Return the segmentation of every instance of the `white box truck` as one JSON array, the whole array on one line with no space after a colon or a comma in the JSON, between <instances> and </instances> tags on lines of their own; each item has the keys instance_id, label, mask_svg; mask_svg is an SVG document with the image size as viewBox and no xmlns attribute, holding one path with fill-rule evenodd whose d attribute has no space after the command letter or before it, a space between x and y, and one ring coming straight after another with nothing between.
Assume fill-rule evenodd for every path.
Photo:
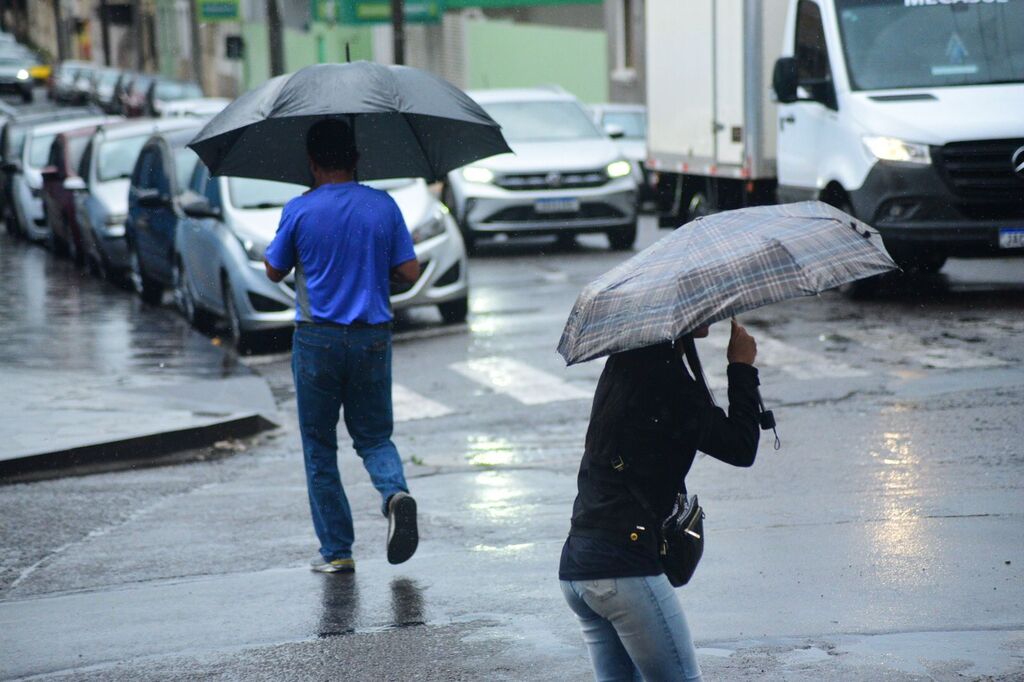
<instances>
[{"instance_id":1,"label":"white box truck","mask_svg":"<svg viewBox=\"0 0 1024 682\"><path fill-rule=\"evenodd\" d=\"M647 0L645 21L648 116L648 169L657 174L660 223L674 227L702 213L750 205L817 198L837 206L878 228L893 259L906 268L936 272L949 255L1024 255L1024 0Z\"/></svg>"}]
</instances>

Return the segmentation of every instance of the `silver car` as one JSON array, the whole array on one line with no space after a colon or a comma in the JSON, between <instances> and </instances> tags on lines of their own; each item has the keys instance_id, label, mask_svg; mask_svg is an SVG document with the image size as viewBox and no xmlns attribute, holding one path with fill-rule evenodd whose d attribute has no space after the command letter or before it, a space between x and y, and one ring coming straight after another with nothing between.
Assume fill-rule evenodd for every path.
<instances>
[{"instance_id":1,"label":"silver car","mask_svg":"<svg viewBox=\"0 0 1024 682\"><path fill-rule=\"evenodd\" d=\"M43 181L42 170L47 164L52 144L58 134L79 128L95 126L119 120L105 117L78 118L40 124L29 128L23 140L20 155L20 161L13 169L11 180L12 210L20 230L30 241L48 241L50 234L41 196Z\"/></svg>"},{"instance_id":2,"label":"silver car","mask_svg":"<svg viewBox=\"0 0 1024 682\"><path fill-rule=\"evenodd\" d=\"M84 154L80 173L81 191L76 194L76 216L82 236L84 256L91 269L102 277L118 279L126 273L130 264L125 235L125 221L128 209L128 192L131 175L140 150L152 135L199 126L200 122L193 119L151 119L126 121L119 118L117 123L100 127L93 135Z\"/></svg>"},{"instance_id":3,"label":"silver car","mask_svg":"<svg viewBox=\"0 0 1024 682\"><path fill-rule=\"evenodd\" d=\"M211 327L220 319L234 343L244 346L252 332L287 327L293 324L295 300L293 275L276 284L267 279L263 262L265 249L276 233L283 205L306 189L300 186L247 178L210 177L206 168L199 163L190 184L190 193L182 200L185 217L177 226L175 239L174 296L183 314L198 327ZM466 252L459 231L444 205L435 198L423 180L406 179L366 183L386 191L395 199L409 228L423 272L416 284L393 288L391 300L394 309L436 304L446 322L463 322L468 313L468 286Z\"/></svg>"},{"instance_id":4,"label":"silver car","mask_svg":"<svg viewBox=\"0 0 1024 682\"><path fill-rule=\"evenodd\" d=\"M605 232L613 249L629 249L636 239L636 185L631 164L605 132L599 129L579 101L568 92L543 89L477 91L468 93L502 126L502 131L514 152L489 158L449 173L443 197L453 212L470 247L480 236L500 234L557 234L562 241L571 241L576 233Z\"/></svg>"}]
</instances>

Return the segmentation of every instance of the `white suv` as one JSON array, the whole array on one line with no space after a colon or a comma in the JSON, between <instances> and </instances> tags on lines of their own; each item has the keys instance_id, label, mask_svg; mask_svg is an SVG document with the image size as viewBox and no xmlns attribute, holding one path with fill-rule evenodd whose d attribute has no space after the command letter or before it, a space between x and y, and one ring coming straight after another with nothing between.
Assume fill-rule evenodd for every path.
<instances>
[{"instance_id":1,"label":"white suv","mask_svg":"<svg viewBox=\"0 0 1024 682\"><path fill-rule=\"evenodd\" d=\"M631 249L636 237L636 186L632 166L609 136L597 127L578 99L565 92L542 89L484 90L469 93L502 127L502 132L515 154L497 155L449 173L443 197L458 221L468 248L482 235L553 234L570 241L576 233L605 232L613 249Z\"/></svg>"}]
</instances>

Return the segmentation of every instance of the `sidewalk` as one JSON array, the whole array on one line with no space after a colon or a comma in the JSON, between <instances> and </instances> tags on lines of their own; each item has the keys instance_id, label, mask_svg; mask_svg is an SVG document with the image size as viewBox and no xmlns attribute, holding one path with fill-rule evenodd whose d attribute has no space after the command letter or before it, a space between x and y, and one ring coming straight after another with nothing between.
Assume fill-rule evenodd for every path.
<instances>
[{"instance_id":1,"label":"sidewalk","mask_svg":"<svg viewBox=\"0 0 1024 682\"><path fill-rule=\"evenodd\" d=\"M8 434L0 444L0 480L94 463L151 458L229 438L247 436L275 425L276 406L266 381L242 368L233 375L218 379L205 379L171 373L165 376L129 375L105 376L90 372L31 370L5 370L0 389L0 403L6 407L0 414L0 432Z\"/></svg>"}]
</instances>

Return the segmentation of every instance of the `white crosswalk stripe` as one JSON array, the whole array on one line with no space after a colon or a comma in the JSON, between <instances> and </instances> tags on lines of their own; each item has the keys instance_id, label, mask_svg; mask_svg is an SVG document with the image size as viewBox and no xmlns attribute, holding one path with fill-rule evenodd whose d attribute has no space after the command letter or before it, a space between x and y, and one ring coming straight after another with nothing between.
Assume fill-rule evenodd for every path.
<instances>
[{"instance_id":1,"label":"white crosswalk stripe","mask_svg":"<svg viewBox=\"0 0 1024 682\"><path fill-rule=\"evenodd\" d=\"M581 389L560 378L514 359L506 357L487 357L454 364L449 367L469 379L498 393L508 396L525 405L535 405L560 401L592 398L592 392Z\"/></svg>"},{"instance_id":2,"label":"white crosswalk stripe","mask_svg":"<svg viewBox=\"0 0 1024 682\"><path fill-rule=\"evenodd\" d=\"M394 418L394 422L401 422L442 417L453 413L452 409L440 403L425 397L399 384L392 384L392 395Z\"/></svg>"},{"instance_id":3,"label":"white crosswalk stripe","mask_svg":"<svg viewBox=\"0 0 1024 682\"><path fill-rule=\"evenodd\" d=\"M766 367L775 367L800 380L809 380L825 378L840 378L861 377L869 375L868 371L850 366L821 354L806 350L775 339L762 333L752 332L756 339L758 352L757 364ZM729 335L715 334L706 339L709 344L723 350L728 347Z\"/></svg>"}]
</instances>

